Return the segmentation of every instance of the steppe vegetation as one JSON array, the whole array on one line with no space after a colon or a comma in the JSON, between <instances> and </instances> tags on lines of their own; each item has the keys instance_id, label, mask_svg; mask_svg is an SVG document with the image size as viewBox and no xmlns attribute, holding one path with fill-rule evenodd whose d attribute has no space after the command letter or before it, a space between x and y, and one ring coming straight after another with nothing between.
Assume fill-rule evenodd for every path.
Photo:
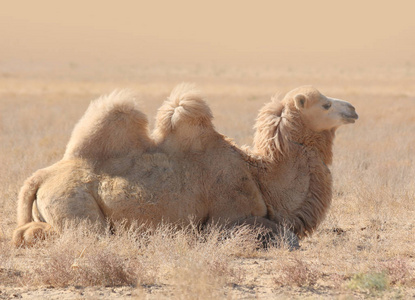
<instances>
[{"instance_id":1,"label":"steppe vegetation","mask_svg":"<svg viewBox=\"0 0 415 300\"><path fill-rule=\"evenodd\" d=\"M42 76L29 73L0 73L0 219L0 298L23 297L58 299L109 298L159 299L164 298L191 299L310 298L415 298L415 78L415 69L409 65L402 67L345 69L338 67L322 67L299 72L289 68L200 67L196 66L176 68L166 66L136 67L96 73L70 64L68 69ZM286 248L257 250L256 233L244 228L227 233L225 238L214 226L202 234L193 228L178 230L166 225L153 232L123 229L110 236L97 236L92 228L81 223L76 229L66 230L61 237L47 240L30 249L10 247L10 238L16 223L16 197L23 180L37 169L48 166L61 158L73 127L91 100L116 88L129 88L136 91L152 126L156 110L178 82L194 81L203 92L214 114L214 123L218 131L232 138L240 145L252 143L254 120L259 109L277 91L283 93L303 84L313 84L325 95L346 100L355 106L360 118L355 124L342 127L337 132L332 169L334 180L333 204L325 220L314 235L301 241L301 250L290 252Z\"/></svg>"}]
</instances>

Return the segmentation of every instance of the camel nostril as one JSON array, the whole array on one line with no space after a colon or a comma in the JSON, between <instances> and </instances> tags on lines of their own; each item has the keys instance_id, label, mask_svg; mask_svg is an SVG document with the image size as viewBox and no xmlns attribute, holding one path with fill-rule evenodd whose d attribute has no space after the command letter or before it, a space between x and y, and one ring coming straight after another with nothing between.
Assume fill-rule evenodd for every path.
<instances>
[{"instance_id":1,"label":"camel nostril","mask_svg":"<svg viewBox=\"0 0 415 300\"><path fill-rule=\"evenodd\" d=\"M347 105L354 113L355 111L355 107L352 105L348 103Z\"/></svg>"},{"instance_id":2,"label":"camel nostril","mask_svg":"<svg viewBox=\"0 0 415 300\"><path fill-rule=\"evenodd\" d=\"M347 106L350 110L350 114L355 118L356 118L357 120L358 116L356 112L356 110L354 106L348 103Z\"/></svg>"},{"instance_id":3,"label":"camel nostril","mask_svg":"<svg viewBox=\"0 0 415 300\"><path fill-rule=\"evenodd\" d=\"M351 106L352 110L352 112L354 115L357 120L358 118L358 114L356 112L355 107Z\"/></svg>"}]
</instances>

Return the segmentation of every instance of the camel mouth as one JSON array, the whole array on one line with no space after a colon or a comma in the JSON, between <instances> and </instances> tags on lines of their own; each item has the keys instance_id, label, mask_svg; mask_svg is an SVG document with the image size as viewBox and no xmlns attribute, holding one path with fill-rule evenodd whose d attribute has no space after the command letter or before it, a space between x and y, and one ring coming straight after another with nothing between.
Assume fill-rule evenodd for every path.
<instances>
[{"instance_id":1,"label":"camel mouth","mask_svg":"<svg viewBox=\"0 0 415 300\"><path fill-rule=\"evenodd\" d=\"M350 114L342 114L343 121L347 124L351 124L355 123L355 121L359 118L357 114L354 112Z\"/></svg>"}]
</instances>

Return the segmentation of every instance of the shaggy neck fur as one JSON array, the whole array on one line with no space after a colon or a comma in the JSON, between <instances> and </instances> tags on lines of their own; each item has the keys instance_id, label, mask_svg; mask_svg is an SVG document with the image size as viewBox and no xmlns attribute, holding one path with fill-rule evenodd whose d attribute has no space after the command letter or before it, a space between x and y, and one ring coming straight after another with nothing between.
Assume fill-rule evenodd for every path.
<instances>
[{"instance_id":1,"label":"shaggy neck fur","mask_svg":"<svg viewBox=\"0 0 415 300\"><path fill-rule=\"evenodd\" d=\"M293 227L296 234L301 238L311 234L323 219L331 203L332 195L332 180L330 170L326 167L332 163L332 147L335 130L316 132L308 129L300 113L295 107L293 103L281 103L271 102L261 110L256 123L256 132L254 140L254 152L262 162L258 175L258 181L268 206L270 218L280 222L286 222ZM292 195L290 199L295 199L300 204L293 208L289 203L283 201L290 201L281 196L290 191L290 186L283 187L274 185L273 178L278 182L277 178L285 175L278 173L280 168L278 166L284 164L294 164L297 159L305 159L308 167L309 185L308 192L304 194Z\"/></svg>"},{"instance_id":2,"label":"shaggy neck fur","mask_svg":"<svg viewBox=\"0 0 415 300\"><path fill-rule=\"evenodd\" d=\"M260 112L255 126L256 132L254 138L254 147L255 153L260 155L265 158L275 161L279 161L283 159L292 152L291 149L294 145L300 145L315 148L321 155L322 159L326 165L332 164L332 147L335 130L318 132L314 132L307 127L301 117L300 112L296 109L292 103L284 104L273 101L264 106Z\"/></svg>"}]
</instances>

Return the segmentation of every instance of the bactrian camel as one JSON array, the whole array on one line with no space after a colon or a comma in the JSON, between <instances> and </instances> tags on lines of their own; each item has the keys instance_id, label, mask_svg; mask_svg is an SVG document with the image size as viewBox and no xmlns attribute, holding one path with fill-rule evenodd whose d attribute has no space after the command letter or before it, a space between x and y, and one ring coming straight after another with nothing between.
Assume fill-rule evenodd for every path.
<instances>
[{"instance_id":1,"label":"bactrian camel","mask_svg":"<svg viewBox=\"0 0 415 300\"><path fill-rule=\"evenodd\" d=\"M142 224L153 227L165 222L185 226L192 222L201 225L214 223L225 226L244 223L265 228L276 235L281 234L283 224L295 237L289 244L296 247L298 240L311 234L322 221L332 201L332 178L329 167L332 162L333 141L336 129L343 124L354 123L358 117L353 106L347 102L327 97L311 86L300 87L287 93L281 102L274 99L260 110L255 126L256 130L253 147L243 150L226 137L218 133L212 125L212 112L193 85L181 84L175 88L158 111L154 132L149 135L147 119L130 93L124 91L116 92L93 101L74 129L62 160L46 168L36 171L24 184L19 193L17 215L18 226L13 235L13 242L17 245L31 245L34 241L51 233L60 233L65 225L71 222L87 220L95 224L103 232L108 229L108 223Z\"/></svg>"}]
</instances>

